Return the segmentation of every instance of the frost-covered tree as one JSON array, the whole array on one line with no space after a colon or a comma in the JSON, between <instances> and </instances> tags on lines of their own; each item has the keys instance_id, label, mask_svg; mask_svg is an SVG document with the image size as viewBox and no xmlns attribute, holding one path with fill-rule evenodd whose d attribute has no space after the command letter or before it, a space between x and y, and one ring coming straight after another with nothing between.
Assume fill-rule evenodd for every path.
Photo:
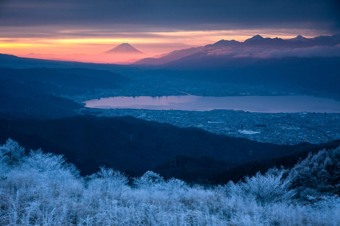
<instances>
[{"instance_id":1,"label":"frost-covered tree","mask_svg":"<svg viewBox=\"0 0 340 226\"><path fill-rule=\"evenodd\" d=\"M88 195L93 196L98 196L98 198L107 199L108 199L122 195L122 193L127 187L128 180L126 176L119 172L111 169L102 167L99 172L92 175L88 177L86 181L87 181L86 185L88 192L89 190Z\"/></svg>"},{"instance_id":2,"label":"frost-covered tree","mask_svg":"<svg viewBox=\"0 0 340 226\"><path fill-rule=\"evenodd\" d=\"M315 154L311 154L305 159L300 162L294 167L290 171L288 178L291 182L290 188L295 189L297 193L296 197L304 199L313 200L325 195L340 195L340 147L333 150L322 150Z\"/></svg>"},{"instance_id":3,"label":"frost-covered tree","mask_svg":"<svg viewBox=\"0 0 340 226\"><path fill-rule=\"evenodd\" d=\"M11 165L19 163L24 155L25 151L26 150L22 147L15 141L11 139L7 139L6 143L0 147L0 161L2 161L9 165Z\"/></svg>"},{"instance_id":4,"label":"frost-covered tree","mask_svg":"<svg viewBox=\"0 0 340 226\"><path fill-rule=\"evenodd\" d=\"M134 183L137 187L142 188L151 187L149 186L163 185L165 182L164 178L158 174L154 172L150 171L146 171L141 177L137 178L135 178Z\"/></svg>"},{"instance_id":5,"label":"frost-covered tree","mask_svg":"<svg viewBox=\"0 0 340 226\"><path fill-rule=\"evenodd\" d=\"M263 174L258 173L252 177L245 177L244 182L240 182L236 184L230 181L227 185L227 192L229 192L231 196L238 196L243 197L247 199L255 199L259 203L263 205L267 203L280 202L287 202L291 199L295 192L289 190L290 180L282 178L286 172L286 171L282 169L270 169L267 173Z\"/></svg>"}]
</instances>

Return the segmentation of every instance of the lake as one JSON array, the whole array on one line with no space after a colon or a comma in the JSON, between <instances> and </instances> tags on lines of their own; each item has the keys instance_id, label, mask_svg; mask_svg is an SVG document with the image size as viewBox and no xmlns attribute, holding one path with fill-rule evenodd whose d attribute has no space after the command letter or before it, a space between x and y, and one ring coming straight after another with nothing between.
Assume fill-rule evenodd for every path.
<instances>
[{"instance_id":1,"label":"lake","mask_svg":"<svg viewBox=\"0 0 340 226\"><path fill-rule=\"evenodd\" d=\"M213 97L207 96L181 95L183 96L162 96L158 97L144 96L129 97L125 96L121 96L104 98L89 100L85 102L85 106L89 108L112 109L137 109L160 110L175 110L196 111L225 110L239 110L252 112L273 113L286 113L305 112L328 113L340 113L340 102L332 99L309 96L244 96Z\"/></svg>"}]
</instances>

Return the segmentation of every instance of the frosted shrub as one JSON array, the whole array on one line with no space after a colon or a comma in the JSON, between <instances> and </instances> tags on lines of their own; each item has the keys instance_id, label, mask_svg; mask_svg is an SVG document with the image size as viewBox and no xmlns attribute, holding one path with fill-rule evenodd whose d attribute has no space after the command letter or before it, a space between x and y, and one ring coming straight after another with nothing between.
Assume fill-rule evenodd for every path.
<instances>
[{"instance_id":1,"label":"frosted shrub","mask_svg":"<svg viewBox=\"0 0 340 226\"><path fill-rule=\"evenodd\" d=\"M50 172L57 171L64 168L65 162L62 156L58 155L54 155L50 153L43 153L41 149L36 151L31 151L29 155L25 161L24 166L28 168L33 168L41 172Z\"/></svg>"},{"instance_id":2,"label":"frosted shrub","mask_svg":"<svg viewBox=\"0 0 340 226\"><path fill-rule=\"evenodd\" d=\"M253 199L262 205L268 203L276 202L289 201L292 197L294 195L293 191L289 190L290 181L286 179L282 179L285 172L284 170L272 169L263 175L259 173L252 177L246 177L244 181L237 184L230 182L227 186L227 191L231 197L235 195L247 199Z\"/></svg>"},{"instance_id":3,"label":"frosted shrub","mask_svg":"<svg viewBox=\"0 0 340 226\"><path fill-rule=\"evenodd\" d=\"M99 172L89 177L91 185L95 184L100 185L101 188L107 190L113 190L118 187L126 186L128 182L128 180L126 176L125 176L121 173L117 171L115 171L109 168L106 168L102 167Z\"/></svg>"},{"instance_id":4,"label":"frosted shrub","mask_svg":"<svg viewBox=\"0 0 340 226\"><path fill-rule=\"evenodd\" d=\"M44 187L50 185L51 189L58 193L62 191L62 193L66 193L69 195L77 195L79 192L80 186L82 186L82 180L79 175L79 171L71 164L66 163L62 156L58 155L54 155L50 153L44 153L40 150L36 151L31 151L29 155L25 158L20 168L25 172L31 173L36 175L35 179L40 182Z\"/></svg>"},{"instance_id":5,"label":"frosted shrub","mask_svg":"<svg viewBox=\"0 0 340 226\"><path fill-rule=\"evenodd\" d=\"M18 225L42 224L46 225L57 224L65 224L72 221L76 213L77 199L81 196L82 188L82 182L77 170L71 165L65 163L62 157L50 154L45 154L40 151L33 151L26 157L22 157L17 164L10 166L10 170L6 174L5 179L1 181L0 188L2 192L0 199L1 204L0 215L3 216L0 220L0 225Z\"/></svg>"},{"instance_id":6,"label":"frosted shrub","mask_svg":"<svg viewBox=\"0 0 340 226\"><path fill-rule=\"evenodd\" d=\"M0 161L4 162L9 165L11 165L16 164L20 162L25 152L24 148L20 146L17 142L11 139L7 139L6 143L0 147Z\"/></svg>"},{"instance_id":7,"label":"frosted shrub","mask_svg":"<svg viewBox=\"0 0 340 226\"><path fill-rule=\"evenodd\" d=\"M134 184L139 188L146 188L150 186L155 186L159 185L162 186L165 182L164 178L160 176L160 175L156 173L151 171L146 171L140 178L136 178L134 181Z\"/></svg>"},{"instance_id":8,"label":"frosted shrub","mask_svg":"<svg viewBox=\"0 0 340 226\"><path fill-rule=\"evenodd\" d=\"M298 171L291 172L289 178L284 176L290 172L274 169L263 175L259 174L253 177L248 177L242 182L229 184L225 186L213 186L208 188L196 185L190 186L184 182L177 179L166 180L156 173L149 171L139 178L135 178L133 187L128 185L128 179L122 173L102 167L99 172L83 179L73 165L67 164L61 156L46 154L41 151L32 151L27 156L19 154L16 161L10 161L4 157L0 162L2 175L0 179L0 225L146 225L173 226L200 225L298 225L340 225L340 220L338 214L340 210L340 201L338 196L320 196L312 203L292 201L291 179L296 177ZM15 150L22 154L23 148L13 141L9 141L4 145L0 146L0 150ZM328 157L323 152L316 158L320 163L322 158ZM333 176L330 166L327 162L324 168ZM313 157L309 157L308 164L312 161ZM301 165L293 169L300 169Z\"/></svg>"},{"instance_id":9,"label":"frosted shrub","mask_svg":"<svg viewBox=\"0 0 340 226\"><path fill-rule=\"evenodd\" d=\"M114 171L111 169L101 168L99 172L87 178L86 188L86 196L91 199L92 204L97 205L100 201L119 198L127 188L128 179L122 174L120 172Z\"/></svg>"},{"instance_id":10,"label":"frosted shrub","mask_svg":"<svg viewBox=\"0 0 340 226\"><path fill-rule=\"evenodd\" d=\"M325 195L340 195L340 185L339 181L340 175L340 146L337 149L329 151L323 150L319 151L318 153L313 155L311 154L304 160L299 163L294 167L290 171L288 178L291 180L291 188L295 189L297 193L296 197L303 200L314 201Z\"/></svg>"},{"instance_id":11,"label":"frosted shrub","mask_svg":"<svg viewBox=\"0 0 340 226\"><path fill-rule=\"evenodd\" d=\"M183 191L184 192L188 190L189 188L185 182L178 179L172 178L168 180L167 179L166 183L163 183L161 187L161 189L166 191L170 193L174 192L178 194Z\"/></svg>"}]
</instances>

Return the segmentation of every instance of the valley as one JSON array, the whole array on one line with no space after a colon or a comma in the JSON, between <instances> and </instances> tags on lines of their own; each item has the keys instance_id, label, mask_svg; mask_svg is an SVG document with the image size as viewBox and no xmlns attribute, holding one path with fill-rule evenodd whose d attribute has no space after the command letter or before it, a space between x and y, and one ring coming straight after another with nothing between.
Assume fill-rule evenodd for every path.
<instances>
[{"instance_id":1,"label":"valley","mask_svg":"<svg viewBox=\"0 0 340 226\"><path fill-rule=\"evenodd\" d=\"M336 103L339 99L339 90L337 89L339 68L337 64L339 58L320 59L316 58L307 59L255 60L241 59L237 64L214 70L207 68L199 70L175 69L145 67L57 62L26 59L3 55L0 64L9 65L0 69L1 102L0 115L6 118L42 118L49 119L91 114L89 115L110 117L131 116L145 120L167 123L184 128L189 127L196 127L217 134L222 134L235 137L241 137L257 141L280 144L296 144L304 142L313 143L322 143L340 139L340 115L336 113L297 112L293 113L267 112L268 113L225 110L213 110L197 112L188 110L184 111L172 110L163 111L139 109L91 109L85 107L84 101L105 97L142 96L195 95L205 97L220 97L227 96L232 97L271 96L275 98L281 96L310 96L331 99ZM323 75L324 79L319 81L320 67L333 72ZM290 67L294 67L296 72L290 73ZM256 66L256 70L248 69ZM296 62L303 63L300 67ZM13 90L22 90L14 93ZM280 103L275 103L278 108Z\"/></svg>"},{"instance_id":2,"label":"valley","mask_svg":"<svg viewBox=\"0 0 340 226\"><path fill-rule=\"evenodd\" d=\"M224 110L204 111L199 112L195 111L178 111L174 110L170 111L144 110L122 109L94 109L84 108L80 110L82 114L89 114L99 116L116 117L129 115L141 119L166 123L181 127L193 127L200 128L213 133L226 135L236 137L241 137L262 142L280 144L297 144L302 142L315 143L321 143L328 142L332 140L340 139L340 114L320 113L254 113L239 111L228 111Z\"/></svg>"}]
</instances>

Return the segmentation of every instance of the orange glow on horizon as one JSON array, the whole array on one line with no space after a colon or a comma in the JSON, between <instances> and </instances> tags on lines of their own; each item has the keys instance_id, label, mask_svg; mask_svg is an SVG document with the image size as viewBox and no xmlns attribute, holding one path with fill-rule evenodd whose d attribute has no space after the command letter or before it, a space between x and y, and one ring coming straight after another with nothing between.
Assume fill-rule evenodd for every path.
<instances>
[{"instance_id":1,"label":"orange glow on horizon","mask_svg":"<svg viewBox=\"0 0 340 226\"><path fill-rule=\"evenodd\" d=\"M89 35L84 37L75 35L72 37L33 37L28 38L6 37L0 37L0 53L11 54L24 57L85 62L108 63L128 63L146 57L158 56L175 50L210 44L218 41L222 39L231 40L243 41L257 34L267 37L272 37L291 38L299 34L310 37L309 32L278 30L279 31L263 30L211 30L209 31L178 31L156 32L139 32L134 33L130 32L126 32L126 38L122 37L108 37L109 35L99 37ZM144 53L138 56L115 56L104 53L122 43L129 43Z\"/></svg>"}]
</instances>

